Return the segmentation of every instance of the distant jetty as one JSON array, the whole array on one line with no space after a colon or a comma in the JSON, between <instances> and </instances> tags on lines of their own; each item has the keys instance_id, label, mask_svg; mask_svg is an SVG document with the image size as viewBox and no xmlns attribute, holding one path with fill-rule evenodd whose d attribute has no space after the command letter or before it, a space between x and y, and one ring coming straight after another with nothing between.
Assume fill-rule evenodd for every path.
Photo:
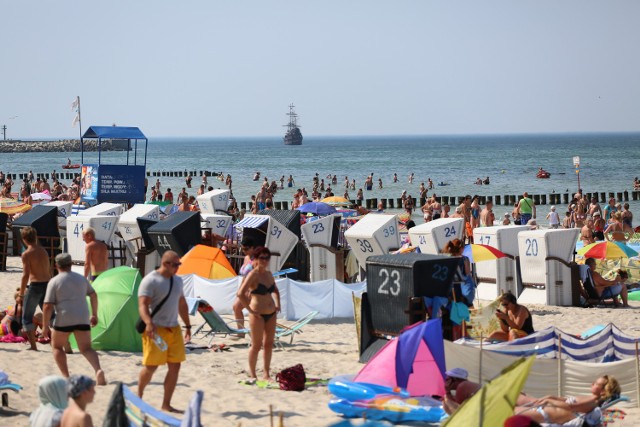
<instances>
[{"instance_id":1,"label":"distant jetty","mask_svg":"<svg viewBox=\"0 0 640 427\"><path fill-rule=\"evenodd\" d=\"M0 153L18 153L41 152L81 152L81 147L80 140L76 139L67 139L69 140L46 141L35 141L13 140L0 141ZM103 140L101 146L102 151L127 151L127 140L117 140ZM97 151L98 143L96 139L91 139L84 142L84 151Z\"/></svg>"}]
</instances>

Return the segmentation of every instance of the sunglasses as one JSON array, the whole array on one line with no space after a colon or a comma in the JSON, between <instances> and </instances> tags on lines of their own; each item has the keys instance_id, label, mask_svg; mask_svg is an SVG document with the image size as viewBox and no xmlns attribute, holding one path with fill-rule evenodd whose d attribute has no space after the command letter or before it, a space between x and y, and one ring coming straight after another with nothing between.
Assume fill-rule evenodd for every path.
<instances>
[{"instance_id":1,"label":"sunglasses","mask_svg":"<svg viewBox=\"0 0 640 427\"><path fill-rule=\"evenodd\" d=\"M165 265L169 265L177 268L178 267L182 265L182 263L180 262L166 262Z\"/></svg>"},{"instance_id":2,"label":"sunglasses","mask_svg":"<svg viewBox=\"0 0 640 427\"><path fill-rule=\"evenodd\" d=\"M261 256L259 257L258 258L258 259L265 260L270 260L271 257L269 256Z\"/></svg>"},{"instance_id":3,"label":"sunglasses","mask_svg":"<svg viewBox=\"0 0 640 427\"><path fill-rule=\"evenodd\" d=\"M502 307L506 307L510 304L508 303L502 303L501 305Z\"/></svg>"}]
</instances>

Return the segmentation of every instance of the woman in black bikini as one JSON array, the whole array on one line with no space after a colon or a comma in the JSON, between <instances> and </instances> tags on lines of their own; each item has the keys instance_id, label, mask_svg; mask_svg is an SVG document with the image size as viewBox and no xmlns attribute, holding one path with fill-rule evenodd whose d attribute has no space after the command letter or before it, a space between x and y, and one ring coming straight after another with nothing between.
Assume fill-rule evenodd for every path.
<instances>
[{"instance_id":1,"label":"woman in black bikini","mask_svg":"<svg viewBox=\"0 0 640 427\"><path fill-rule=\"evenodd\" d=\"M270 380L270 366L276 327L276 315L280 310L280 296L275 281L269 267L269 261L271 257L271 253L268 248L258 247L253 251L254 267L242 284L237 294L238 299L249 312L249 322L251 333L251 345L248 357L250 378L257 379L256 368L259 350L263 347L264 369L263 379Z\"/></svg>"}]
</instances>

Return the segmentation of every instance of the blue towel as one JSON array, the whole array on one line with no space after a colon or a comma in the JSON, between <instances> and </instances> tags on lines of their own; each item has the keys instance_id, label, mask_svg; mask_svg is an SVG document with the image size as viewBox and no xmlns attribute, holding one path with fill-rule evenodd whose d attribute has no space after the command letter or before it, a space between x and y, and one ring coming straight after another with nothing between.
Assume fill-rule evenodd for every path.
<instances>
[{"instance_id":1,"label":"blue towel","mask_svg":"<svg viewBox=\"0 0 640 427\"><path fill-rule=\"evenodd\" d=\"M467 305L461 302L454 302L451 306L450 317L451 321L459 326L464 321L470 321L470 314Z\"/></svg>"}]
</instances>

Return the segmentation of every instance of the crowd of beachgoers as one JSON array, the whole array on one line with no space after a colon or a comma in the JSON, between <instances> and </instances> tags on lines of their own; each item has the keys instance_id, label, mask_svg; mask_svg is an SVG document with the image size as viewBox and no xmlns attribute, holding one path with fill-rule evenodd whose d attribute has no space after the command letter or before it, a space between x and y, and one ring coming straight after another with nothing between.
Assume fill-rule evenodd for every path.
<instances>
[{"instance_id":1,"label":"crowd of beachgoers","mask_svg":"<svg viewBox=\"0 0 640 427\"><path fill-rule=\"evenodd\" d=\"M428 195L434 183L430 180L418 186L419 203L404 190L399 196L408 221L415 212L421 212L425 222L448 217L464 219L466 240L471 241L474 228L492 226L498 224L526 224L532 227L546 225L550 228L581 228L580 237L585 244L601 240L627 241L633 233L632 223L633 217L628 204L622 204L611 198L603 207L595 199L587 200L580 191L575 194L563 217L552 205L548 212L541 213L528 193L524 192L510 213L501 218L496 218L491 200L482 206L478 196L467 195L459 206L443 205L435 194ZM47 345L51 336L47 333L42 333L48 321L43 322L42 313L33 316L34 330L39 330L40 349L47 353L53 352L54 356L46 360L40 355L26 357L42 366L30 374L16 378L22 368L6 367L14 379L23 379L33 388L39 380L41 406L37 410L36 397L28 400L33 412L31 425L49 425L47 420L60 421L62 426L71 424L79 419L83 422L91 422L86 409L96 395L96 385L105 384L103 369L109 370L116 379L129 382L135 375L132 369L126 369L124 373L118 370L121 363L117 356L101 354L102 366L96 369L96 382L88 376L69 375L69 370L60 369L63 377L45 377L45 373L51 373L56 366L60 367L60 358L67 349L57 344L52 351ZM321 179L317 173L310 184L311 194L303 187L298 188L292 175L287 178L283 175L278 181L270 181L256 172L252 180L260 186L255 195L251 195L251 212L255 213L261 209L273 209L273 200L277 192L289 189L293 192L292 209L313 201L319 201L326 197L331 197L339 186L337 175L329 175ZM202 182L193 195L193 176L187 176L184 187L175 196L170 188L164 190L159 177L147 191L147 198L152 202L179 205L179 210L198 211L197 196L215 188L207 179L217 179L232 191L232 177L221 173L214 177L202 176ZM20 200L32 205L31 195L37 193L49 194L53 200L76 200L81 188L81 180L79 174L67 185L60 182L55 171L51 175L51 184L44 178L34 177L31 171L20 185ZM33 270L24 269L24 257L21 269L18 262L13 261L13 272L0 273L11 285L8 289L19 289L11 298L4 292L0 298L3 305L12 305L23 297L25 292L23 276L33 274ZM328 376L343 373L335 369L352 371L359 368L353 357L334 365L321 362L312 355L308 360L309 364L320 366L319 373ZM207 388L207 380L197 373L186 374L185 384L178 385L182 392L195 387ZM251 294L255 294L252 298L271 298L271 288L260 284L257 278L251 282ZM533 319L535 315L527 309L521 309L517 301L505 300L503 304L506 317L511 307L515 317L521 312L529 319ZM2 188L2 196L10 196L15 183L6 175L0 172L0 184ZM253 372L242 371L243 375L255 378L255 357L261 346L254 342L253 350L241 354L254 362ZM326 325L326 331L318 331L324 346L335 337L336 325ZM349 192L357 188L355 180L345 176L342 185L344 189L343 197L350 201ZM604 388L602 384L602 390L592 392L581 404L599 404ZM268 261L268 250L257 259L255 269L265 277L271 276L259 260ZM176 254L171 253L166 261L161 269L175 269L180 262ZM269 313L251 313L251 300L247 299L244 305L250 313L260 317L265 325L272 321ZM231 197L229 213L240 219L245 212L239 209L235 198ZM372 173L364 181L364 189L372 192L376 182ZM353 355L356 351L353 344L343 348L339 344L337 352L344 355ZM240 358L236 357L234 364L225 365L226 372L237 375ZM162 392L151 387L149 397L157 403L162 399ZM70 257L55 259L61 269L70 267ZM446 252L459 255L464 247L459 240L456 248L449 248ZM451 371L449 386L455 388L463 382L455 382L456 371ZM109 393L102 393L99 408L104 411ZM276 367L281 368L292 360L290 356L284 356ZM256 381L239 387L235 392L241 397L246 391L242 387L254 385ZM183 324L189 326L194 319L181 313ZM163 400L159 406L170 412L174 411L173 407ZM176 397L179 405L185 405L187 399L179 393ZM71 363L72 371L82 372L81 364ZM363 189L358 187L356 199L362 200ZM7 334L11 328L11 322L3 321ZM311 342L307 345L314 351L319 351L318 346ZM224 406L210 411L217 414L224 411ZM96 272L91 270L85 276L93 279ZM382 178L377 178L378 188L383 189ZM142 380L151 381L152 371L147 378L140 374ZM311 406L306 413L314 413L319 410ZM381 203L374 212L383 212L384 208ZM276 309L279 303L275 306L267 305L266 311ZM90 318L90 325L94 326L97 319ZM413 173L409 177L409 183L413 185ZM200 363L209 363L200 361L197 368L206 369ZM447 403L454 406L451 410L455 410L455 400ZM538 415L531 413L530 418L536 419ZM266 341L269 347L273 346L273 341ZM90 235L85 242L92 244ZM0 348L0 356L4 353L5 348ZM80 352L87 358L86 349ZM30 339L31 349L36 344ZM455 392L450 395L451 400L456 396ZM226 385L233 389L233 382ZM612 390L607 390L607 396L611 395ZM543 217L547 224L541 224ZM67 356L75 362L74 356ZM253 262L245 259L245 264ZM270 379L268 371L265 378ZM269 283L274 289L276 284ZM88 356L91 366L95 367ZM343 333L345 328L338 328ZM619 388L612 391L619 393ZM67 422L63 417L66 412ZM398 179L394 173L394 181ZM173 374L169 371L168 378ZM539 413L544 419L545 414Z\"/></svg>"}]
</instances>

